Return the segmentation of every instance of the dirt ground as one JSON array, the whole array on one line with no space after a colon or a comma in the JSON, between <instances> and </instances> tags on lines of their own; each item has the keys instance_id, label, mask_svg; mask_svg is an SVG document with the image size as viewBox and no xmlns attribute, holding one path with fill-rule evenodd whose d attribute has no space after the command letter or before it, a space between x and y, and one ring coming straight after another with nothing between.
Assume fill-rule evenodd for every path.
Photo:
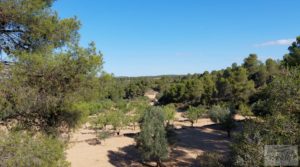
<instances>
[{"instance_id":1,"label":"dirt ground","mask_svg":"<svg viewBox=\"0 0 300 167\"><path fill-rule=\"evenodd\" d=\"M71 162L72 167L124 167L131 166L136 167L144 165L140 163L140 155L135 146L135 142L133 136L139 131L127 130L122 130L120 136L114 136L107 139L100 144L96 142L96 137L93 130L89 130L88 128L82 128L75 132L72 136L69 149L67 151L67 158L69 162ZM176 121L173 123L176 129L175 131L176 135L176 144L170 149L170 159L166 162L167 166L193 166L196 157L207 151L217 151L226 154L229 148L230 139L227 136L226 132L222 131L219 126L210 121L210 119L200 119L194 124L194 128L190 128L190 123L184 118L182 117L182 113L176 113ZM238 120L244 119L243 117L239 116L235 118Z\"/></svg>"}]
</instances>

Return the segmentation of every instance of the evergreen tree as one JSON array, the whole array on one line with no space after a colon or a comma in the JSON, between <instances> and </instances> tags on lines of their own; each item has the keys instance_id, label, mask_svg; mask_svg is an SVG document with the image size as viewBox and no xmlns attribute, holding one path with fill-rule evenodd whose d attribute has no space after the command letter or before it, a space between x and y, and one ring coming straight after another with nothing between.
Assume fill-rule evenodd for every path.
<instances>
[{"instance_id":1,"label":"evergreen tree","mask_svg":"<svg viewBox=\"0 0 300 167\"><path fill-rule=\"evenodd\" d=\"M257 73L257 70L260 64L261 64L259 60L258 59L256 54L250 54L246 59L245 57L244 62L243 67L246 68L250 75L250 76L254 74L256 71Z\"/></svg>"},{"instance_id":2,"label":"evergreen tree","mask_svg":"<svg viewBox=\"0 0 300 167\"><path fill-rule=\"evenodd\" d=\"M295 66L299 66L300 64L300 36L298 37L297 37L295 42L293 42L291 46L288 48L289 52L289 53L284 56L283 62L285 66L293 67Z\"/></svg>"},{"instance_id":3,"label":"evergreen tree","mask_svg":"<svg viewBox=\"0 0 300 167\"><path fill-rule=\"evenodd\" d=\"M81 102L89 101L94 97L96 81L96 75L102 68L102 55L96 51L94 44L91 44L89 48L84 48L78 47L70 48L67 52L55 53L48 52L44 53L37 52L30 54L23 52L19 54L19 60L11 68L11 77L3 81L0 88L0 120L7 122L11 120L17 119L20 127L29 130L41 131L47 133L56 133L59 127L72 128L82 121L82 118L87 116L90 113L86 113L73 106Z\"/></svg>"},{"instance_id":4,"label":"evergreen tree","mask_svg":"<svg viewBox=\"0 0 300 167\"><path fill-rule=\"evenodd\" d=\"M30 51L30 52L46 48L50 45L55 48L62 46L68 42L73 42L78 40L78 30L80 26L79 22L76 18L72 18L60 19L55 11L50 8L55 0L0 0L0 51L2 50L8 54L14 51L19 50L17 51L23 50Z\"/></svg>"},{"instance_id":5,"label":"evergreen tree","mask_svg":"<svg viewBox=\"0 0 300 167\"><path fill-rule=\"evenodd\" d=\"M166 133L164 125L164 118L162 109L158 107L152 107L147 110L144 114L142 118L141 125L141 131L138 137L137 136L137 141L143 160L150 160L155 161L157 162L157 166L161 166L161 161L167 158L168 154L168 145L166 137Z\"/></svg>"},{"instance_id":6,"label":"evergreen tree","mask_svg":"<svg viewBox=\"0 0 300 167\"><path fill-rule=\"evenodd\" d=\"M244 123L244 127L242 132L238 134L235 138L232 146L233 160L233 164L236 166L243 166L247 167L258 166L264 166L264 145L299 145L300 134L299 131L299 124L296 119L287 115L277 114L275 115L269 116L262 121L258 119L248 120Z\"/></svg>"}]
</instances>

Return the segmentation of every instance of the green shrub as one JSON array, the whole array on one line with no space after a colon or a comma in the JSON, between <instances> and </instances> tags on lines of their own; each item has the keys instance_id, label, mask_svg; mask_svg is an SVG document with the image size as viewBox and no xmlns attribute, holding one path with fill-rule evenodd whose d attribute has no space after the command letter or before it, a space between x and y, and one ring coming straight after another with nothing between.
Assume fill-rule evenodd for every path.
<instances>
[{"instance_id":1,"label":"green shrub","mask_svg":"<svg viewBox=\"0 0 300 167\"><path fill-rule=\"evenodd\" d=\"M252 116L253 114L253 112L252 112L250 107L246 104L243 103L239 105L239 108L238 113L244 116Z\"/></svg>"},{"instance_id":2,"label":"green shrub","mask_svg":"<svg viewBox=\"0 0 300 167\"><path fill-rule=\"evenodd\" d=\"M69 162L66 162L64 150L65 147L64 144L57 140L42 135L32 136L25 133L19 132L15 132L13 133L9 133L7 134L1 133L0 140L0 166L3 167L64 167L69 166Z\"/></svg>"},{"instance_id":3,"label":"green shrub","mask_svg":"<svg viewBox=\"0 0 300 167\"><path fill-rule=\"evenodd\" d=\"M232 146L233 160L234 165L239 166L251 167L254 166L264 166L264 154L263 150L265 145L299 145L300 141L299 122L298 124L297 119L292 117L288 115L277 114L275 115L269 116L262 120L254 119L246 121L242 132L235 136L234 141Z\"/></svg>"},{"instance_id":4,"label":"green shrub","mask_svg":"<svg viewBox=\"0 0 300 167\"><path fill-rule=\"evenodd\" d=\"M174 120L174 119L176 112L176 108L174 104L170 104L163 107L164 114L164 117L168 124L170 123L170 121Z\"/></svg>"},{"instance_id":5,"label":"green shrub","mask_svg":"<svg viewBox=\"0 0 300 167\"><path fill-rule=\"evenodd\" d=\"M106 131L102 131L97 133L97 138L101 140L105 141L105 139L109 138L111 134L109 133L111 132Z\"/></svg>"},{"instance_id":6,"label":"green shrub","mask_svg":"<svg viewBox=\"0 0 300 167\"><path fill-rule=\"evenodd\" d=\"M209 114L209 116L212 121L216 123L220 123L222 125L223 129L227 131L228 135L229 138L231 134L231 130L235 127L234 113L235 113L234 111L229 109L230 108L223 108L219 106L214 106L210 109Z\"/></svg>"},{"instance_id":7,"label":"green shrub","mask_svg":"<svg viewBox=\"0 0 300 167\"><path fill-rule=\"evenodd\" d=\"M224 165L222 163L222 158L223 158L221 154L216 152L204 152L203 154L197 157L196 162L197 166L202 167L224 167Z\"/></svg>"}]
</instances>

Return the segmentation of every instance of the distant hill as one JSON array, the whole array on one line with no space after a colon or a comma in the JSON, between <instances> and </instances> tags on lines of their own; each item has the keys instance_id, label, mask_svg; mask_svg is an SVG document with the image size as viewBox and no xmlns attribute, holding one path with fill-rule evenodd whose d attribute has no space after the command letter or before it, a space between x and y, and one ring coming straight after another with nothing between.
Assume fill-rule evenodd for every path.
<instances>
[{"instance_id":1,"label":"distant hill","mask_svg":"<svg viewBox=\"0 0 300 167\"><path fill-rule=\"evenodd\" d=\"M145 78L158 79L165 77L170 78L184 77L192 74L181 75L171 74L169 75L165 75L149 76L137 76L133 77L127 76L119 76L115 78L124 79L132 79L130 78L135 79L143 79Z\"/></svg>"}]
</instances>

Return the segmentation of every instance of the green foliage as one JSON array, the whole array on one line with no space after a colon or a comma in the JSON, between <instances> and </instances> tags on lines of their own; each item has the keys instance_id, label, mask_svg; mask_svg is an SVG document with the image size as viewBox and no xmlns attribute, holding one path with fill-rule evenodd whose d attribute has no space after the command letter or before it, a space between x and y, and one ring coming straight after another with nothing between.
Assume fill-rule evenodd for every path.
<instances>
[{"instance_id":1,"label":"green foliage","mask_svg":"<svg viewBox=\"0 0 300 167\"><path fill-rule=\"evenodd\" d=\"M201 98L204 91L204 87L201 80L194 78L196 76L191 76L183 79L178 83L170 85L170 87L163 92L163 96L159 99L161 103L167 104L168 103L175 103L191 101L200 101Z\"/></svg>"},{"instance_id":2,"label":"green foliage","mask_svg":"<svg viewBox=\"0 0 300 167\"><path fill-rule=\"evenodd\" d=\"M152 160L158 162L162 160L167 158L168 154L168 146L166 137L166 133L164 125L164 120L163 111L161 108L157 107L152 107L147 110L144 114L142 118L141 129L141 131L139 135L136 140L137 140L138 146L144 160Z\"/></svg>"},{"instance_id":3,"label":"green foliage","mask_svg":"<svg viewBox=\"0 0 300 167\"><path fill-rule=\"evenodd\" d=\"M299 100L300 94L300 74L299 69L293 69L288 72L284 75L279 76L274 79L268 86L268 87L263 90L260 95L260 97L256 103L254 105L254 110L257 116L258 115L262 115L262 116L276 113L278 112L283 114L287 114L289 113L295 116L299 121L300 123L300 98Z\"/></svg>"},{"instance_id":4,"label":"green foliage","mask_svg":"<svg viewBox=\"0 0 300 167\"><path fill-rule=\"evenodd\" d=\"M126 125L128 121L127 118L123 112L119 111L111 111L113 112L108 112L106 116L108 119L109 124L112 125L114 130L118 130L118 128L120 128Z\"/></svg>"},{"instance_id":5,"label":"green foliage","mask_svg":"<svg viewBox=\"0 0 300 167\"><path fill-rule=\"evenodd\" d=\"M243 103L239 105L238 109L238 113L244 116L252 116L253 114L252 109L251 111L251 107L246 104Z\"/></svg>"},{"instance_id":6,"label":"green foliage","mask_svg":"<svg viewBox=\"0 0 300 167\"><path fill-rule=\"evenodd\" d=\"M196 160L197 166L202 167L224 167L224 165L222 163L222 158L223 158L221 154L216 152L204 152L202 155L198 156Z\"/></svg>"},{"instance_id":7,"label":"green foliage","mask_svg":"<svg viewBox=\"0 0 300 167\"><path fill-rule=\"evenodd\" d=\"M26 54L28 53L19 53L19 58L11 70L11 78L5 80L0 88L1 110L0 120L4 121L8 121L12 119L17 119L19 125L25 129L41 131L47 133L55 133L58 128L62 126L72 128L79 124L87 114L82 111L78 104L95 98L94 93L95 77L102 67L102 55L96 52L95 44L91 44L89 48L72 47L69 50L58 53L48 53L50 52Z\"/></svg>"},{"instance_id":8,"label":"green foliage","mask_svg":"<svg viewBox=\"0 0 300 167\"><path fill-rule=\"evenodd\" d=\"M193 128L194 123L198 121L197 120L206 112L206 109L202 107L194 107L190 106L188 110L186 115L187 117L191 123L191 124Z\"/></svg>"},{"instance_id":9,"label":"green foliage","mask_svg":"<svg viewBox=\"0 0 300 167\"><path fill-rule=\"evenodd\" d=\"M65 43L70 42L77 41L78 36L77 32L80 26L79 22L76 18L72 18L60 19L56 12L50 8L54 0L2 0L0 3L0 9L1 13L0 22L0 46L8 55L12 52L17 50L21 50L34 51L43 49L49 46L56 48L64 45Z\"/></svg>"},{"instance_id":10,"label":"green foliage","mask_svg":"<svg viewBox=\"0 0 300 167\"><path fill-rule=\"evenodd\" d=\"M105 110L105 105L108 105L103 103L105 102L80 102L73 105L74 108L72 109L75 110L82 112L80 113L83 113L84 117L85 118L87 118L87 116L92 115L94 115L98 113L106 111ZM86 120L84 118L84 121Z\"/></svg>"},{"instance_id":11,"label":"green foliage","mask_svg":"<svg viewBox=\"0 0 300 167\"><path fill-rule=\"evenodd\" d=\"M101 129L105 128L106 125L112 125L114 130L118 130L124 126L128 125L129 121L128 118L123 112L119 111L108 111L102 114L99 114L93 122L95 128L101 128Z\"/></svg>"},{"instance_id":12,"label":"green foliage","mask_svg":"<svg viewBox=\"0 0 300 167\"><path fill-rule=\"evenodd\" d=\"M169 89L165 90L165 92L163 92L163 96L158 100L163 103L180 102L184 101L185 87L186 86L182 83L178 83L180 84L175 84L171 85Z\"/></svg>"},{"instance_id":13,"label":"green foliage","mask_svg":"<svg viewBox=\"0 0 300 167\"><path fill-rule=\"evenodd\" d=\"M256 89L257 88L265 86L265 84L270 82L271 81L273 76L279 72L279 63L271 59L267 59L265 63L266 64L261 63L257 58L257 55L253 54L250 54L244 61L243 67L246 68L249 74L248 78L251 80L253 80L255 84Z\"/></svg>"},{"instance_id":14,"label":"green foliage","mask_svg":"<svg viewBox=\"0 0 300 167\"><path fill-rule=\"evenodd\" d=\"M107 102L109 103L102 102L100 108L100 112L97 113L91 120L92 123L94 128L99 129L103 129L108 125L112 125L114 130L119 130L124 127L133 124L135 128L135 126L139 121L145 109L149 106L148 102L147 102L142 99L137 99L129 101L125 100L120 100L116 102L108 101Z\"/></svg>"},{"instance_id":15,"label":"green foliage","mask_svg":"<svg viewBox=\"0 0 300 167\"><path fill-rule=\"evenodd\" d=\"M101 92L101 94L100 99L105 100L105 99L109 99L113 101L117 101L124 98L125 96L125 86L122 82L118 82L118 81L113 75L103 72L99 79L99 83L100 89L99 87L99 92Z\"/></svg>"},{"instance_id":16,"label":"green foliage","mask_svg":"<svg viewBox=\"0 0 300 167\"><path fill-rule=\"evenodd\" d=\"M220 123L225 130L227 131L228 135L228 137L230 137L230 133L231 131L235 126L234 114L235 114L233 110L231 110L228 108L223 108L219 106L214 106L210 109L209 114L209 116L212 121L218 123Z\"/></svg>"},{"instance_id":17,"label":"green foliage","mask_svg":"<svg viewBox=\"0 0 300 167\"><path fill-rule=\"evenodd\" d=\"M234 165L239 166L263 166L264 159L263 150L265 145L299 145L300 134L299 129L299 105L300 79L299 70L293 69L275 77L270 84L257 95L257 100L253 106L253 109L256 115L261 116L259 119L249 120L245 123L243 130L235 139L232 150L233 154Z\"/></svg>"},{"instance_id":18,"label":"green foliage","mask_svg":"<svg viewBox=\"0 0 300 167\"><path fill-rule=\"evenodd\" d=\"M107 131L101 131L97 133L97 138L104 141L105 140L110 137L111 134Z\"/></svg>"},{"instance_id":19,"label":"green foliage","mask_svg":"<svg viewBox=\"0 0 300 167\"><path fill-rule=\"evenodd\" d=\"M297 123L297 120L292 117L288 115L283 115L279 114L268 117L263 121L255 120L249 120L245 123L243 131L235 138L234 143L232 148L233 152L233 158L235 166L244 166L248 167L255 166L263 166L264 160L263 150L265 145L298 145L300 141L299 123Z\"/></svg>"},{"instance_id":20,"label":"green foliage","mask_svg":"<svg viewBox=\"0 0 300 167\"><path fill-rule=\"evenodd\" d=\"M167 105L163 107L164 115L165 120L169 123L170 121L174 120L176 112L176 108L174 104L170 104L168 105Z\"/></svg>"},{"instance_id":21,"label":"green foliage","mask_svg":"<svg viewBox=\"0 0 300 167\"><path fill-rule=\"evenodd\" d=\"M66 167L70 165L66 160L64 150L65 147L64 144L57 140L41 135L32 136L25 133L19 132L13 132L8 134L1 131L0 142L0 166L7 167L29 167L27 166L34 167Z\"/></svg>"},{"instance_id":22,"label":"green foliage","mask_svg":"<svg viewBox=\"0 0 300 167\"><path fill-rule=\"evenodd\" d=\"M185 100L200 100L200 99L202 95L204 90L203 85L201 80L197 79L190 79L192 80L187 80L185 84L185 88L184 97Z\"/></svg>"},{"instance_id":23,"label":"green foliage","mask_svg":"<svg viewBox=\"0 0 300 167\"><path fill-rule=\"evenodd\" d=\"M222 106L216 105L214 107L213 105L211 109L210 109L208 113L210 118L213 122L220 123L225 121L223 120L225 120L227 116L231 114L231 112L227 107L226 109L221 107Z\"/></svg>"},{"instance_id":24,"label":"green foliage","mask_svg":"<svg viewBox=\"0 0 300 167\"><path fill-rule=\"evenodd\" d=\"M243 67L246 68L250 75L250 79L257 71L257 70L261 63L258 59L258 58L256 54L251 54L246 58L245 57L244 62Z\"/></svg>"},{"instance_id":25,"label":"green foliage","mask_svg":"<svg viewBox=\"0 0 300 167\"><path fill-rule=\"evenodd\" d=\"M125 97L129 99L135 98L137 97L144 96L144 95L146 91L149 87L148 82L145 80L139 80L135 81L131 81L127 87L125 89Z\"/></svg>"},{"instance_id":26,"label":"green foliage","mask_svg":"<svg viewBox=\"0 0 300 167\"><path fill-rule=\"evenodd\" d=\"M94 128L97 130L98 129L104 129L109 123L109 121L106 114L104 113L100 113L102 114L98 114L96 117L92 117L91 120L90 120L93 127Z\"/></svg>"},{"instance_id":27,"label":"green foliage","mask_svg":"<svg viewBox=\"0 0 300 167\"><path fill-rule=\"evenodd\" d=\"M223 76L224 77L219 78L216 84L218 93L218 98L223 101L231 102L235 105L239 105L241 103L247 102L249 97L254 91L254 82L250 80L248 80L248 75L246 69L242 68L231 69L229 68L224 71Z\"/></svg>"},{"instance_id":28,"label":"green foliage","mask_svg":"<svg viewBox=\"0 0 300 167\"><path fill-rule=\"evenodd\" d=\"M213 99L213 95L216 91L217 93L216 87L216 83L213 77L213 76L208 73L204 73L203 77L201 78L202 80L204 92L203 91L201 102L204 105L208 105L212 103Z\"/></svg>"},{"instance_id":29,"label":"green foliage","mask_svg":"<svg viewBox=\"0 0 300 167\"><path fill-rule=\"evenodd\" d=\"M104 100L103 100L99 102L101 105L101 107L99 111L102 112L109 111L113 109L115 107L115 103L112 101L108 99Z\"/></svg>"},{"instance_id":30,"label":"green foliage","mask_svg":"<svg viewBox=\"0 0 300 167\"><path fill-rule=\"evenodd\" d=\"M242 104L251 102L251 96L262 89L274 79L276 75L278 75L284 71L279 62L269 59L264 63L260 62L255 54L252 54L245 59L243 64L239 66L235 63L233 63L232 67L229 67L224 70L214 71L210 73L208 71L201 74L197 74L184 76L180 76L164 77L155 82L162 85L163 89L157 88L161 91L159 100L160 104L178 103L191 104L195 106L198 105L217 105L221 103L230 103L237 108Z\"/></svg>"},{"instance_id":31,"label":"green foliage","mask_svg":"<svg viewBox=\"0 0 300 167\"><path fill-rule=\"evenodd\" d=\"M279 72L280 68L280 63L273 60L269 58L269 59L266 60L265 65L266 63L266 68L269 74L272 75L277 74Z\"/></svg>"},{"instance_id":32,"label":"green foliage","mask_svg":"<svg viewBox=\"0 0 300 167\"><path fill-rule=\"evenodd\" d=\"M300 64L300 36L298 37L297 37L295 42L293 42L291 46L288 48L289 52L289 53L285 55L283 59L283 63L285 66L292 67L299 66Z\"/></svg>"}]
</instances>

